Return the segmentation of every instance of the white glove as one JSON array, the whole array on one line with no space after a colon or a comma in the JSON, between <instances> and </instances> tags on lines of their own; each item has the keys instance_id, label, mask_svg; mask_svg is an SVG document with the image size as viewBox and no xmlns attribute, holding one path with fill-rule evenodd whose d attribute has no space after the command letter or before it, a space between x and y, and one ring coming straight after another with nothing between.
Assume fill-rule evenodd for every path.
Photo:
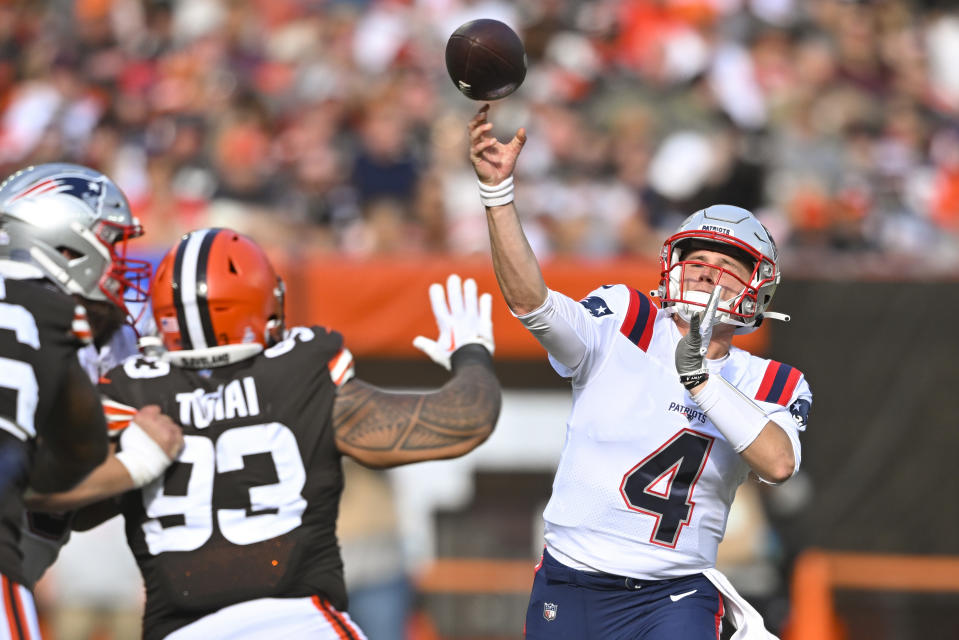
<instances>
[{"instance_id":1,"label":"white glove","mask_svg":"<svg viewBox=\"0 0 959 640\"><path fill-rule=\"evenodd\" d=\"M491 313L492 297L488 292L478 296L476 281L471 278L462 283L459 275L453 274L447 278L446 294L441 284L435 283L430 286L429 293L432 308L439 331L439 337L435 341L419 335L413 341L413 345L425 353L434 361L449 370L451 366L451 356L454 351L467 344L481 344L492 354L494 349Z\"/></svg>"}]
</instances>

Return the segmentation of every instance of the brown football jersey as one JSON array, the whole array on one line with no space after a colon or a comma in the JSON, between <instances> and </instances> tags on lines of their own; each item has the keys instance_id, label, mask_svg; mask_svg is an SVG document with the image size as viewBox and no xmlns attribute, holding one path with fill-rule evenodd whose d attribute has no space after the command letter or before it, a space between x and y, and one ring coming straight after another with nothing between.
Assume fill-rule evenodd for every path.
<instances>
[{"instance_id":1,"label":"brown football jersey","mask_svg":"<svg viewBox=\"0 0 959 640\"><path fill-rule=\"evenodd\" d=\"M341 459L334 440L331 415L337 385L330 370L347 355L340 334L318 327L293 329L287 339L257 355L234 364L208 369L185 369L157 359L134 358L108 373L99 388L109 398L135 407L156 404L183 427L185 449L161 479L121 498L128 541L143 575L147 592L144 626L146 639L162 637L183 625L230 604L258 598L321 595L342 611L347 603L335 527L342 481Z\"/></svg>"},{"instance_id":2,"label":"brown football jersey","mask_svg":"<svg viewBox=\"0 0 959 640\"><path fill-rule=\"evenodd\" d=\"M27 484L31 461L38 436L55 437L55 430L69 426L69 422L63 414L63 394L67 392L65 380L68 366L77 366L77 351L89 337L89 327L82 307L78 307L74 300L45 281L0 278L0 471L0 573L21 584L25 584L19 543L24 507L22 494Z\"/></svg>"}]
</instances>

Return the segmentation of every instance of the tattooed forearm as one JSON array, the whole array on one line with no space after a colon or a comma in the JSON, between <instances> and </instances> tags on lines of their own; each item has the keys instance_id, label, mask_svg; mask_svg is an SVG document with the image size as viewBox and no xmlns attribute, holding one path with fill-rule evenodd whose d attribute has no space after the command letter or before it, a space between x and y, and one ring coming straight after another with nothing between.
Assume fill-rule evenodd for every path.
<instances>
[{"instance_id":1,"label":"tattooed forearm","mask_svg":"<svg viewBox=\"0 0 959 640\"><path fill-rule=\"evenodd\" d=\"M358 380L351 381L342 388L335 402L333 417L336 439L340 450L371 466L389 466L425 460L454 457L472 450L492 433L501 408L501 391L491 368L481 362L468 362L456 368L453 378L439 390L423 393L386 391Z\"/></svg>"}]
</instances>

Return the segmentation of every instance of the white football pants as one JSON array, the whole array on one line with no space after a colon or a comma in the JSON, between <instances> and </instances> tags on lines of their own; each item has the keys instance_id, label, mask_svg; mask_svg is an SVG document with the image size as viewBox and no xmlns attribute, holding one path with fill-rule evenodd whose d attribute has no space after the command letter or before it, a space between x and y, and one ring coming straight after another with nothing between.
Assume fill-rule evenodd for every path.
<instances>
[{"instance_id":1,"label":"white football pants","mask_svg":"<svg viewBox=\"0 0 959 640\"><path fill-rule=\"evenodd\" d=\"M234 640L252 640L292 638L309 638L319 640L367 640L364 634L345 612L340 612L323 599L315 596L294 598L264 598L248 601L225 607L175 631L167 636L165 640L210 640L214 638L228 638Z\"/></svg>"},{"instance_id":2,"label":"white football pants","mask_svg":"<svg viewBox=\"0 0 959 640\"><path fill-rule=\"evenodd\" d=\"M5 575L0 575L0 599L2 603L0 607L0 634L0 640L41 640L41 635L34 600L30 590L10 580Z\"/></svg>"}]
</instances>

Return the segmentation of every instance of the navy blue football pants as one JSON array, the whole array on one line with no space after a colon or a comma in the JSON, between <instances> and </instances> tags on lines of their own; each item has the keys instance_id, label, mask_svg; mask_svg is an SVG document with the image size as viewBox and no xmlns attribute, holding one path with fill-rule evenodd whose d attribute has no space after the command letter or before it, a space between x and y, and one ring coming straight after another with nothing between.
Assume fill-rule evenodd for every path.
<instances>
[{"instance_id":1,"label":"navy blue football pants","mask_svg":"<svg viewBox=\"0 0 959 640\"><path fill-rule=\"evenodd\" d=\"M715 586L701 574L661 581L646 581L608 574L577 571L562 564L544 550L543 560L535 575L525 625L525 639L530 640L719 640L723 610L722 598Z\"/></svg>"}]
</instances>

